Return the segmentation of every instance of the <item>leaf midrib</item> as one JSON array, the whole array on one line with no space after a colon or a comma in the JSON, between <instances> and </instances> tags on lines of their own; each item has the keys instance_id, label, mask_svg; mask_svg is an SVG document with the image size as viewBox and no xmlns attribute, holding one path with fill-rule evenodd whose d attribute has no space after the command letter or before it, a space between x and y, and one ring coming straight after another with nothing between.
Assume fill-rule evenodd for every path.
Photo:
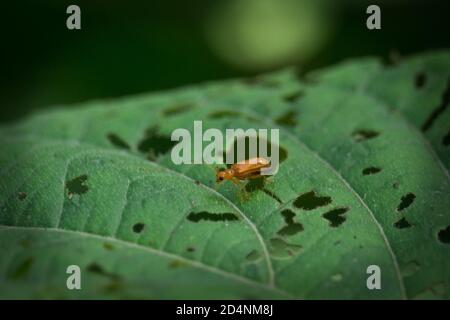
<instances>
[{"instance_id":1,"label":"leaf midrib","mask_svg":"<svg viewBox=\"0 0 450 320\"><path fill-rule=\"evenodd\" d=\"M284 296L291 299L298 299L289 293L274 286L252 280L246 277L231 273L219 268L205 264L200 261L188 259L184 257L150 247L145 246L138 243L131 242L120 239L82 231L57 228L35 227L0 225L0 231L5 230L18 230L35 231L48 233L49 232L58 232L64 234L73 234L82 237L92 238L97 240L113 242L121 245L140 250L167 258L181 261L194 267L203 269L222 276L226 278L232 279L254 287L264 289Z\"/></svg>"}]
</instances>

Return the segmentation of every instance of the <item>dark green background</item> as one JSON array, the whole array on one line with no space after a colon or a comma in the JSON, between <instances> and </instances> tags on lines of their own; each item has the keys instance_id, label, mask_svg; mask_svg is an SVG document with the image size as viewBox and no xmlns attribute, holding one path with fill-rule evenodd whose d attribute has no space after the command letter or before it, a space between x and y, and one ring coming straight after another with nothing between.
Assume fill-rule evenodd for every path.
<instances>
[{"instance_id":1,"label":"dark green background","mask_svg":"<svg viewBox=\"0 0 450 320\"><path fill-rule=\"evenodd\" d=\"M73 103L95 98L107 98L168 88L208 80L247 76L266 71L271 68L255 69L251 71L228 64L212 51L205 37L205 20L218 1L92 1L56 1L15 1L11 3L2 3L2 73L0 91L2 103L0 121L4 122L19 118L37 108L61 104ZM328 65L346 58L364 55L379 55L388 60L390 53L395 52L405 55L432 49L450 47L449 27L450 1L444 0L429 1L423 0L349 1L329 1L335 6L329 11L333 24L333 33L324 46L313 58L303 62L302 68L307 70ZM379 4L382 10L382 31L368 31L365 26L367 16L365 12L368 4ZM82 13L82 31L69 31L66 27L66 7L71 4L80 5ZM276 67L298 63L294 61L280 61Z\"/></svg>"}]
</instances>

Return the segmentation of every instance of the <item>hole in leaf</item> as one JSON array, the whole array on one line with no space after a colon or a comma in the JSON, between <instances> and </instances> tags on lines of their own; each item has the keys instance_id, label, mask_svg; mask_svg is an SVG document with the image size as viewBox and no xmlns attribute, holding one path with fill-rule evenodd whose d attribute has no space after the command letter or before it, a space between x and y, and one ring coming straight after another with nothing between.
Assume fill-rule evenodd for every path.
<instances>
[{"instance_id":1,"label":"hole in leaf","mask_svg":"<svg viewBox=\"0 0 450 320\"><path fill-rule=\"evenodd\" d=\"M288 102L292 103L297 101L303 96L303 92L299 90L293 93L285 95L283 98L286 102Z\"/></svg>"},{"instance_id":2,"label":"hole in leaf","mask_svg":"<svg viewBox=\"0 0 450 320\"><path fill-rule=\"evenodd\" d=\"M246 260L250 261L248 262L253 262L259 260L260 256L261 257L260 253L256 250L251 251L246 257Z\"/></svg>"},{"instance_id":3,"label":"hole in leaf","mask_svg":"<svg viewBox=\"0 0 450 320\"><path fill-rule=\"evenodd\" d=\"M133 225L133 230L135 233L139 233L142 232L145 226L145 224L143 223L135 223L137 224Z\"/></svg>"},{"instance_id":4,"label":"hole in leaf","mask_svg":"<svg viewBox=\"0 0 450 320\"><path fill-rule=\"evenodd\" d=\"M115 146L119 148L130 150L130 145L117 135L113 133L109 133L107 136L108 140Z\"/></svg>"},{"instance_id":5,"label":"hole in leaf","mask_svg":"<svg viewBox=\"0 0 450 320\"><path fill-rule=\"evenodd\" d=\"M347 208L338 208L329 211L323 214L322 217L329 221L330 228L331 227L337 227L343 223L344 223L346 219L345 214L349 209Z\"/></svg>"},{"instance_id":6,"label":"hole in leaf","mask_svg":"<svg viewBox=\"0 0 450 320\"><path fill-rule=\"evenodd\" d=\"M443 229L438 232L438 237L439 241L446 244L450 244L450 225Z\"/></svg>"},{"instance_id":7,"label":"hole in leaf","mask_svg":"<svg viewBox=\"0 0 450 320\"><path fill-rule=\"evenodd\" d=\"M211 221L234 221L238 220L238 218L235 214L231 213L212 213L204 211L196 213L192 212L188 213L187 219L193 222L199 222L200 220Z\"/></svg>"},{"instance_id":8,"label":"hole in leaf","mask_svg":"<svg viewBox=\"0 0 450 320\"><path fill-rule=\"evenodd\" d=\"M289 209L286 209L282 211L281 214L282 215L284 219L287 224L290 224L294 222L293 219L295 217L295 213Z\"/></svg>"},{"instance_id":9,"label":"hole in leaf","mask_svg":"<svg viewBox=\"0 0 450 320\"><path fill-rule=\"evenodd\" d=\"M398 189L399 188L399 184L400 183L397 182L393 183L392 187L395 189Z\"/></svg>"},{"instance_id":10,"label":"hole in leaf","mask_svg":"<svg viewBox=\"0 0 450 320\"><path fill-rule=\"evenodd\" d=\"M295 217L295 213L288 209L286 209L281 212L281 214L284 218L285 222L287 225L285 226L277 232L279 235L286 236L291 236L296 234L304 230L303 225L300 223L294 222L293 218Z\"/></svg>"},{"instance_id":11,"label":"hole in leaf","mask_svg":"<svg viewBox=\"0 0 450 320\"><path fill-rule=\"evenodd\" d=\"M331 198L327 196L317 196L314 190L306 193L299 196L294 202L294 206L300 209L308 210L312 210L329 204L333 201L332 200Z\"/></svg>"},{"instance_id":12,"label":"hole in leaf","mask_svg":"<svg viewBox=\"0 0 450 320\"><path fill-rule=\"evenodd\" d=\"M286 258L291 257L295 255L300 251L302 247L301 245L291 244L279 238L273 238L269 240L270 244L270 253L272 257L277 258Z\"/></svg>"},{"instance_id":13,"label":"hole in leaf","mask_svg":"<svg viewBox=\"0 0 450 320\"><path fill-rule=\"evenodd\" d=\"M398 221L395 224L394 222L394 227L398 228L399 229L410 228L412 226L406 219L406 218L402 217L404 218L402 218Z\"/></svg>"},{"instance_id":14,"label":"hole in leaf","mask_svg":"<svg viewBox=\"0 0 450 320\"><path fill-rule=\"evenodd\" d=\"M279 203L282 203L281 199L278 197L271 191L265 188L266 179L268 179L265 177L261 177L257 178L254 178L247 182L245 186L245 190L248 192L254 192L255 190L259 190L263 192L275 200Z\"/></svg>"},{"instance_id":15,"label":"hole in leaf","mask_svg":"<svg viewBox=\"0 0 450 320\"><path fill-rule=\"evenodd\" d=\"M26 199L27 195L25 192L18 192L17 197L18 195L18 199L22 201Z\"/></svg>"},{"instance_id":16,"label":"hole in leaf","mask_svg":"<svg viewBox=\"0 0 450 320\"><path fill-rule=\"evenodd\" d=\"M363 169L362 173L364 174L362 175L369 175L379 173L382 169L378 167L369 167L364 169Z\"/></svg>"},{"instance_id":17,"label":"hole in leaf","mask_svg":"<svg viewBox=\"0 0 450 320\"><path fill-rule=\"evenodd\" d=\"M193 247L188 247L187 246L186 251L191 252L195 252L195 248Z\"/></svg>"},{"instance_id":18,"label":"hole in leaf","mask_svg":"<svg viewBox=\"0 0 450 320\"><path fill-rule=\"evenodd\" d=\"M163 110L163 115L166 116L171 117L169 116L174 116L181 113L187 112L193 109L194 106L190 104L179 104L181 105L174 106L167 109Z\"/></svg>"},{"instance_id":19,"label":"hole in leaf","mask_svg":"<svg viewBox=\"0 0 450 320\"><path fill-rule=\"evenodd\" d=\"M378 136L379 134L379 132L373 130L367 129L357 129L359 130L355 130L352 134L353 137L356 142L360 142L365 140L372 139Z\"/></svg>"},{"instance_id":20,"label":"hole in leaf","mask_svg":"<svg viewBox=\"0 0 450 320\"><path fill-rule=\"evenodd\" d=\"M422 126L422 131L427 131L433 124L436 119L443 113L450 103L450 77L449 79L446 88L442 96L441 102L432 112L426 120Z\"/></svg>"},{"instance_id":21,"label":"hole in leaf","mask_svg":"<svg viewBox=\"0 0 450 320\"><path fill-rule=\"evenodd\" d=\"M10 274L9 278L16 280L25 277L28 273L31 267L34 262L34 258L30 257L28 257L23 260L14 271Z\"/></svg>"},{"instance_id":22,"label":"hole in leaf","mask_svg":"<svg viewBox=\"0 0 450 320\"><path fill-rule=\"evenodd\" d=\"M158 133L158 129L156 126L150 128L146 130L144 137L138 144L138 150L143 153L147 154L147 158L151 161L155 161L158 156L166 153L171 150L173 146L178 142L176 141L171 141L170 136L163 135Z\"/></svg>"},{"instance_id":23,"label":"hole in leaf","mask_svg":"<svg viewBox=\"0 0 450 320\"><path fill-rule=\"evenodd\" d=\"M407 208L412 204L416 197L415 194L411 193L409 193L401 197L401 201L398 207L397 206L397 211L401 211Z\"/></svg>"},{"instance_id":24,"label":"hole in leaf","mask_svg":"<svg viewBox=\"0 0 450 320\"><path fill-rule=\"evenodd\" d=\"M297 112L295 110L292 110L288 111L276 119L275 120L276 123L280 125L288 126L292 127L297 125L297 119L296 121L297 116Z\"/></svg>"},{"instance_id":25,"label":"hole in leaf","mask_svg":"<svg viewBox=\"0 0 450 320\"><path fill-rule=\"evenodd\" d=\"M84 184L88 178L89 177L85 174L80 176L66 182L67 193L70 200L74 194L80 195L85 193L88 191L88 187Z\"/></svg>"},{"instance_id":26,"label":"hole in leaf","mask_svg":"<svg viewBox=\"0 0 450 320\"><path fill-rule=\"evenodd\" d=\"M446 146L450 145L450 131L443 137L442 142L445 147Z\"/></svg>"},{"instance_id":27,"label":"hole in leaf","mask_svg":"<svg viewBox=\"0 0 450 320\"><path fill-rule=\"evenodd\" d=\"M425 85L426 81L426 74L423 72L421 72L417 74L415 78L415 84L416 88L421 88Z\"/></svg>"}]
</instances>

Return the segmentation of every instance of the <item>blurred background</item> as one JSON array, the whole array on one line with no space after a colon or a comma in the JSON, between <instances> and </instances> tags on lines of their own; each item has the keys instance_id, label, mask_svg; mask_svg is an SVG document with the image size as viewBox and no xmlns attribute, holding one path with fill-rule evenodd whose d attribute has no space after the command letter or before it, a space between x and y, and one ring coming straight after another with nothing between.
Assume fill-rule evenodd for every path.
<instances>
[{"instance_id":1,"label":"blurred background","mask_svg":"<svg viewBox=\"0 0 450 320\"><path fill-rule=\"evenodd\" d=\"M0 121L5 122L17 119L39 108L70 104L96 98L108 98L175 87L204 81L249 76L295 64L305 71L326 66L347 58L370 55L377 55L387 60L389 56L407 55L427 50L450 47L450 0L338 0L180 0L152 1L51 0L29 1L18 0L2 3L1 28L1 79L0 92L1 102ZM366 27L366 7L374 3L381 7L382 30L369 31ZM81 9L81 30L67 30L66 25L66 7L76 3Z\"/></svg>"}]
</instances>

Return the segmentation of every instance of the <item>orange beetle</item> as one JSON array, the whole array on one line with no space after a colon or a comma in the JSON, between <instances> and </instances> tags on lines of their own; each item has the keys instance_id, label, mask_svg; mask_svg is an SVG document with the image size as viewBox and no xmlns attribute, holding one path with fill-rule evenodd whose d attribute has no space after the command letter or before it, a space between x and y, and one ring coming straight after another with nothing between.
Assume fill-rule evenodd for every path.
<instances>
[{"instance_id":1,"label":"orange beetle","mask_svg":"<svg viewBox=\"0 0 450 320\"><path fill-rule=\"evenodd\" d=\"M236 184L239 180L243 180L261 177L261 169L265 168L270 166L270 161L264 158L260 157L249 159L234 164L229 168L223 170L219 170L216 174L216 182L221 182L225 180L230 180Z\"/></svg>"}]
</instances>

